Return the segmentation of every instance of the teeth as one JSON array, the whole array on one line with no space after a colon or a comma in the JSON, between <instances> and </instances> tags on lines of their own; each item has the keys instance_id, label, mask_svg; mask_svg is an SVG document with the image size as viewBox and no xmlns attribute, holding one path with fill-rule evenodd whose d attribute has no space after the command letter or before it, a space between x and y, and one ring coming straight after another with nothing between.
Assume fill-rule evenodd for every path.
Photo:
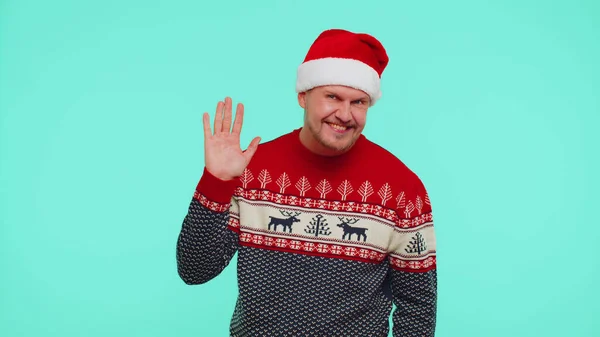
<instances>
[{"instance_id":1,"label":"teeth","mask_svg":"<svg viewBox=\"0 0 600 337\"><path fill-rule=\"evenodd\" d=\"M328 123L330 126L336 130L343 131L347 129L346 127L339 125L331 123Z\"/></svg>"}]
</instances>

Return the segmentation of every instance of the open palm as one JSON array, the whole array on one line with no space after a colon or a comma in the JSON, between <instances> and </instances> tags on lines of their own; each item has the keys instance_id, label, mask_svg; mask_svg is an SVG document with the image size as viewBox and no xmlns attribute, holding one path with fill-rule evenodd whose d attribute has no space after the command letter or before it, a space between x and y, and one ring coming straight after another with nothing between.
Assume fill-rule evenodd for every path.
<instances>
[{"instance_id":1,"label":"open palm","mask_svg":"<svg viewBox=\"0 0 600 337\"><path fill-rule=\"evenodd\" d=\"M223 103L221 100L217 105L216 113L214 121L214 132L211 131L210 124L210 118L208 113L204 113L203 117L204 135L205 163L206 169L212 174L218 178L224 180L230 180L240 176L249 163L257 148L261 137L255 137L251 142L246 151L242 150L240 144L240 136L243 120L244 107L240 102L237 107L232 129L232 101L228 96Z\"/></svg>"}]
</instances>

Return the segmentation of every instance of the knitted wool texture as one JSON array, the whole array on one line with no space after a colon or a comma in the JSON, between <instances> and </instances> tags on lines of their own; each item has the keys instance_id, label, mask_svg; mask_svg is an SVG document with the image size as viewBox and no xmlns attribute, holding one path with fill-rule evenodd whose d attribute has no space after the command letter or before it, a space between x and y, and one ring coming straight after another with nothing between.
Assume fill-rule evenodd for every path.
<instances>
[{"instance_id":1,"label":"knitted wool texture","mask_svg":"<svg viewBox=\"0 0 600 337\"><path fill-rule=\"evenodd\" d=\"M307 149L299 142L299 129L260 145L251 162L239 179L224 182L213 176L205 169L196 189L178 239L177 256L179 275L187 284L201 284L209 281L221 273L237 251L239 296L231 319L230 336L388 336L392 303L398 308L392 313L393 336L433 336L435 331L437 292L436 255L431 203L426 190L419 177L397 158L362 135L352 149L344 155L324 160Z\"/></svg>"}]
</instances>

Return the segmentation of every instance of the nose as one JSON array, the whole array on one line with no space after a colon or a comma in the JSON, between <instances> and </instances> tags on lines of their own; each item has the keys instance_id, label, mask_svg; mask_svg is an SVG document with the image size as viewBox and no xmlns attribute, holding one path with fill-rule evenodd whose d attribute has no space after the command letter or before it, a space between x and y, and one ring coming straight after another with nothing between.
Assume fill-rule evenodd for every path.
<instances>
[{"instance_id":1,"label":"nose","mask_svg":"<svg viewBox=\"0 0 600 337\"><path fill-rule=\"evenodd\" d=\"M351 105L349 101L344 101L343 103L339 105L339 107L336 112L335 115L339 120L345 123L347 123L351 121L352 117L351 109Z\"/></svg>"}]
</instances>

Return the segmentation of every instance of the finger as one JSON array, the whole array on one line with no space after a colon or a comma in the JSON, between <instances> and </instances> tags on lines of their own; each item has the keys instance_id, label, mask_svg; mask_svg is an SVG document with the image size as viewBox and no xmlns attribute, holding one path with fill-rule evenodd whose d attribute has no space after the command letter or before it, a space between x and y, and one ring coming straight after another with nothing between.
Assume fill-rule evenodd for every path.
<instances>
[{"instance_id":1,"label":"finger","mask_svg":"<svg viewBox=\"0 0 600 337\"><path fill-rule=\"evenodd\" d=\"M238 136L241 132L243 121L243 119L244 107L242 103L239 103L237 106L235 118L233 125L233 129L232 133L234 134L238 134Z\"/></svg>"},{"instance_id":2,"label":"finger","mask_svg":"<svg viewBox=\"0 0 600 337\"><path fill-rule=\"evenodd\" d=\"M212 136L212 132L210 128L210 118L208 113L206 111L203 115L203 120L204 134L204 138L207 139L211 134Z\"/></svg>"},{"instance_id":3,"label":"finger","mask_svg":"<svg viewBox=\"0 0 600 337\"><path fill-rule=\"evenodd\" d=\"M261 140L260 137L255 137L251 142L248 147L244 153L244 155L246 159L247 162L249 162L255 153L258 147L260 140Z\"/></svg>"},{"instance_id":4,"label":"finger","mask_svg":"<svg viewBox=\"0 0 600 337\"><path fill-rule=\"evenodd\" d=\"M223 118L223 111L224 103L223 101L219 101L217 105L214 122L214 133L216 134L220 132L221 130Z\"/></svg>"},{"instance_id":5,"label":"finger","mask_svg":"<svg viewBox=\"0 0 600 337\"><path fill-rule=\"evenodd\" d=\"M222 129L221 131L226 133L230 133L231 128L232 114L232 102L231 98L227 97L226 97L225 101L224 114Z\"/></svg>"}]
</instances>

